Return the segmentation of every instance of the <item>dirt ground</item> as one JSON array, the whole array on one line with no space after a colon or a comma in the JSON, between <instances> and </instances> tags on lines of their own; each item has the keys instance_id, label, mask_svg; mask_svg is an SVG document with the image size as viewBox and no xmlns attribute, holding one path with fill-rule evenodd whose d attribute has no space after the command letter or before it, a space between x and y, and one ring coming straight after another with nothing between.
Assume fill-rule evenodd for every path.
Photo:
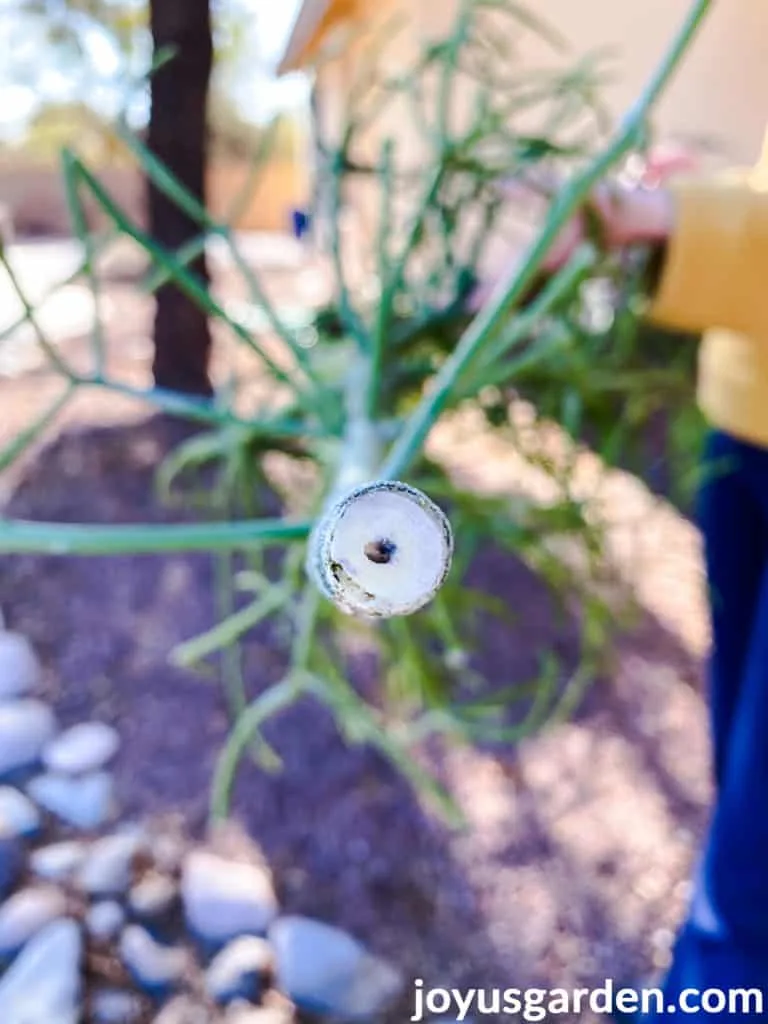
<instances>
[{"instance_id":1,"label":"dirt ground","mask_svg":"<svg viewBox=\"0 0 768 1024\"><path fill-rule=\"evenodd\" d=\"M702 593L699 544L696 528L630 476L611 473L603 498L613 524L610 556L643 610L636 627L618 643L614 676L595 686L578 718L507 751L458 749L426 752L467 816L467 829L453 833L424 811L394 771L372 752L345 747L324 710L308 702L277 719L268 735L285 759L284 773L270 778L245 763L237 787L236 810L271 859L285 908L338 922L430 986L481 987L594 986L610 977L626 983L664 966L686 900L688 870L706 820L709 793L705 706L700 695L703 659L708 641ZM28 634L44 658L49 694L64 724L93 716L115 723L124 741L116 773L126 818L176 810L193 833L204 827L212 765L228 725L218 687L167 665L171 646L213 623L212 564L206 556L92 558L4 557L0 565L0 602L9 624ZM153 495L153 472L169 441L166 428L129 402L95 392L79 401L62 433L4 481L7 516L68 522L139 522L169 519ZM551 643L567 654L573 631L552 616L548 596L524 565L492 555L478 559L476 579L520 611L515 627L494 635L485 652L486 668L509 681L529 676L533 649ZM473 486L500 494L539 488L500 441L488 440L479 454L471 423L453 422L435 436L432 450ZM118 283L111 291L110 351L122 371L135 382L146 381L150 306ZM1 443L55 385L34 366L0 383ZM280 675L281 654L262 632L247 646L247 675L252 694ZM583 455L584 481L596 472L593 458ZM392 1020L407 1019L408 1000Z\"/></svg>"}]
</instances>

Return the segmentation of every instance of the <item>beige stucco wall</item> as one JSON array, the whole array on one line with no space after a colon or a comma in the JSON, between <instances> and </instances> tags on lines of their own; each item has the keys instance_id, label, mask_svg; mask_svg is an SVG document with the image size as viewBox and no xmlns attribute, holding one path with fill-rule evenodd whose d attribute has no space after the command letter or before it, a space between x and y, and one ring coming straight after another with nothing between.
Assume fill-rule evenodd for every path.
<instances>
[{"instance_id":1,"label":"beige stucco wall","mask_svg":"<svg viewBox=\"0 0 768 1024\"><path fill-rule=\"evenodd\" d=\"M657 110L655 122L659 135L710 139L722 149L724 158L736 162L750 162L757 154L768 112L768 0L716 0L702 30ZM690 0L646 0L642 3L614 0L529 0L530 9L554 25L569 42L573 55L606 48L616 52L611 64L616 80L605 88L604 96L612 112L618 117L637 95L689 9ZM367 19L380 22L384 11L400 7L420 35L442 35L452 23L457 0L360 0ZM330 71L321 85L327 107L340 109L351 88L355 55L365 51L358 42L345 57L346 73ZM547 58L547 51L530 41L522 50L522 57L535 67ZM402 55L409 47L412 33L404 32L393 49Z\"/></svg>"},{"instance_id":2,"label":"beige stucco wall","mask_svg":"<svg viewBox=\"0 0 768 1024\"><path fill-rule=\"evenodd\" d=\"M768 4L763 0L716 0L709 16L678 75L658 108L658 130L673 134L708 134L721 142L730 160L749 163L757 156L768 111ZM689 0L646 0L641 4L586 0L583 4L562 0L542 0L542 9L551 8L576 46L586 47L593 35L596 43L617 41L621 49L622 78L611 93L615 108L621 110L631 101L688 8ZM593 27L578 17L577 8L601 9Z\"/></svg>"},{"instance_id":3,"label":"beige stucco wall","mask_svg":"<svg viewBox=\"0 0 768 1024\"><path fill-rule=\"evenodd\" d=\"M757 155L768 114L768 3L764 0L715 0L705 23L678 74L658 107L655 123L661 135L710 137L719 143L730 161L751 162ZM529 8L560 30L576 54L607 47L616 50L616 81L604 92L610 107L617 116L633 101L690 8L690 0L645 0L641 3L626 0L535 0ZM424 0L414 6L421 29L443 32L453 17L456 0ZM542 51L531 45L523 53L533 61L541 59Z\"/></svg>"},{"instance_id":4,"label":"beige stucco wall","mask_svg":"<svg viewBox=\"0 0 768 1024\"><path fill-rule=\"evenodd\" d=\"M750 163L759 152L764 124L768 117L768 0L715 0L712 12L653 117L658 137L708 141L720 151L715 162ZM614 0L527 0L530 9L557 28L570 43L571 59L596 50L611 48L614 79L602 96L613 116L619 118L637 96L688 12L690 0L646 0L642 3ZM399 8L408 25L385 50L390 73L412 66L413 55L427 37L444 37L454 20L458 0L359 0L368 26L382 26ZM324 134L331 139L338 134L350 104L357 102L361 72L370 58L370 41L360 34L360 26L348 26L346 40L343 29L334 29L335 58L320 66L317 82ZM370 258L376 235L380 197L370 178L349 179L341 227L349 243L350 261L357 267ZM357 155L375 161L383 137L395 138L399 160L418 168L422 144L411 114L394 105L369 134ZM521 50L522 61L532 68L569 59L557 56L530 36ZM458 108L470 106L466 95L457 100Z\"/></svg>"}]
</instances>

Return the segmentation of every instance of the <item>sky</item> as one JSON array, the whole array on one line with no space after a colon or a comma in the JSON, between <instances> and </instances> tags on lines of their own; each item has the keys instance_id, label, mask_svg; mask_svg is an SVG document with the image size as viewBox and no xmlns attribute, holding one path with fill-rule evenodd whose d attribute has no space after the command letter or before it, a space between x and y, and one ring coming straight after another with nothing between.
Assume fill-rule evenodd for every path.
<instances>
[{"instance_id":1,"label":"sky","mask_svg":"<svg viewBox=\"0 0 768 1024\"><path fill-rule=\"evenodd\" d=\"M5 54L0 66L0 138L10 141L23 135L25 126L45 101L65 102L87 96L94 107L111 117L125 107L125 78L122 65L106 35L87 24L78 35L87 59L52 59L52 49L45 43L45 33L50 30L50 23L36 25L19 15L18 0L0 0L0 53ZM292 75L277 82L273 72L287 40L301 0L235 0L247 19L252 14L254 29L248 33L242 55L226 76L226 90L246 119L258 122L269 120L278 110L300 106L306 98L307 85L303 76ZM147 97L139 92L132 103L133 120L140 123L147 118ZM139 65L144 68L149 54L138 56ZM49 0L54 11L57 0Z\"/></svg>"},{"instance_id":2,"label":"sky","mask_svg":"<svg viewBox=\"0 0 768 1024\"><path fill-rule=\"evenodd\" d=\"M252 9L256 23L255 34L258 40L258 49L260 58L268 68L274 69L281 57L302 0L245 0L245 4ZM258 119L263 119L259 109L259 96L263 97L265 107L264 114L268 117L273 107L292 106L300 103L306 98L307 86L303 75L290 75L279 81L275 80L273 75L267 75L266 82L257 78L255 82L251 80L251 76L246 73L241 75L233 90L241 105L257 104L250 112ZM245 57L245 67L253 69L253 61ZM260 87L263 82L267 85L266 89Z\"/></svg>"}]
</instances>

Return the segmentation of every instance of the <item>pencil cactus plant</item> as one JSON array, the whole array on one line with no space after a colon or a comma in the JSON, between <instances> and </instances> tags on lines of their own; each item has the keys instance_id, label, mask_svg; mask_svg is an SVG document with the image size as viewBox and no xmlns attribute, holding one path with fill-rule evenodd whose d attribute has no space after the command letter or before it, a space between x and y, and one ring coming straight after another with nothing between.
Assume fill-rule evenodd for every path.
<instances>
[{"instance_id":1,"label":"pencil cactus plant","mask_svg":"<svg viewBox=\"0 0 768 1024\"><path fill-rule=\"evenodd\" d=\"M434 734L514 740L573 707L597 666L613 616L593 585L599 569L600 533L572 487L573 461L523 439L509 410L510 391L534 369L540 386L562 386L558 368L585 344L602 345L612 326L636 324L635 291L624 287L610 324L590 324L584 319L585 287L598 280L626 280L596 240L581 246L563 269L542 284L536 276L544 255L598 180L647 141L647 118L709 8L708 0L695 0L682 28L631 111L614 132L607 132L595 102L600 75L591 61L540 74L518 65L499 28L552 35L514 0L463 0L451 35L426 47L413 67L393 76L371 74L355 91L346 128L336 140L321 139L329 228L327 257L335 278L332 302L297 323L272 304L228 223L217 223L125 126L115 128L152 183L199 224L199 238L175 252L163 248L128 217L75 151L63 152L62 164L74 229L84 245L80 274L99 292L97 257L116 235L128 235L152 261L145 287L152 291L171 281L223 325L274 387L256 411L235 387L210 402L151 388L143 392L109 376L97 306L91 371L77 371L46 337L5 256L3 261L51 367L62 379L61 397L0 456L4 467L41 434L78 389L97 387L132 395L205 427L172 454L160 471L160 487L169 495L203 464L215 469L205 495L214 521L157 526L98 526L0 521L0 551L96 554L203 550L217 558L220 623L172 652L176 663L192 666L218 654L234 722L213 783L213 814L225 814L238 763L249 748L267 769L280 763L260 732L268 719L308 693L329 706L346 738L375 746L449 814L451 803L411 754L412 743ZM471 624L478 606L507 614L466 586L468 565L483 542L511 549L541 573L561 596L580 600L581 665L567 681L550 651L541 651L541 675L506 688L484 685L471 659ZM499 431L550 478L556 496L545 507L531 503L516 514L509 502L464 491L423 445L440 418L466 404L482 409L489 429ZM564 183L549 198L543 223L477 314L467 312L489 243L504 227L503 180L537 180L540 170ZM222 239L268 328L259 335L234 316L190 268L211 238ZM250 700L241 670L238 646L248 632L267 620L279 623L287 643L284 678ZM368 253L358 254L371 273L351 276L340 219L350 182L362 175L375 184L379 221ZM312 486L287 495L283 518L259 518L256 513L265 457L274 452L311 468ZM424 147L417 169L398 161L397 139L384 132L376 159L366 164L357 145L393 104L411 113ZM380 690L366 696L350 681L343 640L348 629L361 629L378 652ZM546 410L570 430L578 429L581 393L571 388ZM113 227L105 238L88 233L84 196L99 206ZM579 570L564 567L550 542L565 534L581 554ZM462 125L451 114L458 91L472 101ZM282 558L265 558L268 548L280 549Z\"/></svg>"}]
</instances>

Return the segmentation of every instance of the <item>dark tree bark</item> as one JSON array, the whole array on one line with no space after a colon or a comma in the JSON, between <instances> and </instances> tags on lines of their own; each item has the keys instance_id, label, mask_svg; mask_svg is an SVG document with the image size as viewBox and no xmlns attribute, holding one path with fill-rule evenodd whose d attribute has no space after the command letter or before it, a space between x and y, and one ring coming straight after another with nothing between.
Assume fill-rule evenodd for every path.
<instances>
[{"instance_id":1,"label":"dark tree bark","mask_svg":"<svg viewBox=\"0 0 768 1024\"><path fill-rule=\"evenodd\" d=\"M151 110L148 142L151 149L200 202L205 202L206 128L207 97L212 64L212 36L209 0L150 0L150 20L155 53L164 47L172 47L176 55L154 74L151 81ZM212 391L208 375L211 335L207 316L172 283L158 289L154 330L155 353L153 369L156 385L177 391L199 395L210 395ZM156 241L168 250L175 250L200 234L200 226L150 184L148 197L151 232ZM204 254L190 265L190 270L203 282L210 280Z\"/></svg>"}]
</instances>

